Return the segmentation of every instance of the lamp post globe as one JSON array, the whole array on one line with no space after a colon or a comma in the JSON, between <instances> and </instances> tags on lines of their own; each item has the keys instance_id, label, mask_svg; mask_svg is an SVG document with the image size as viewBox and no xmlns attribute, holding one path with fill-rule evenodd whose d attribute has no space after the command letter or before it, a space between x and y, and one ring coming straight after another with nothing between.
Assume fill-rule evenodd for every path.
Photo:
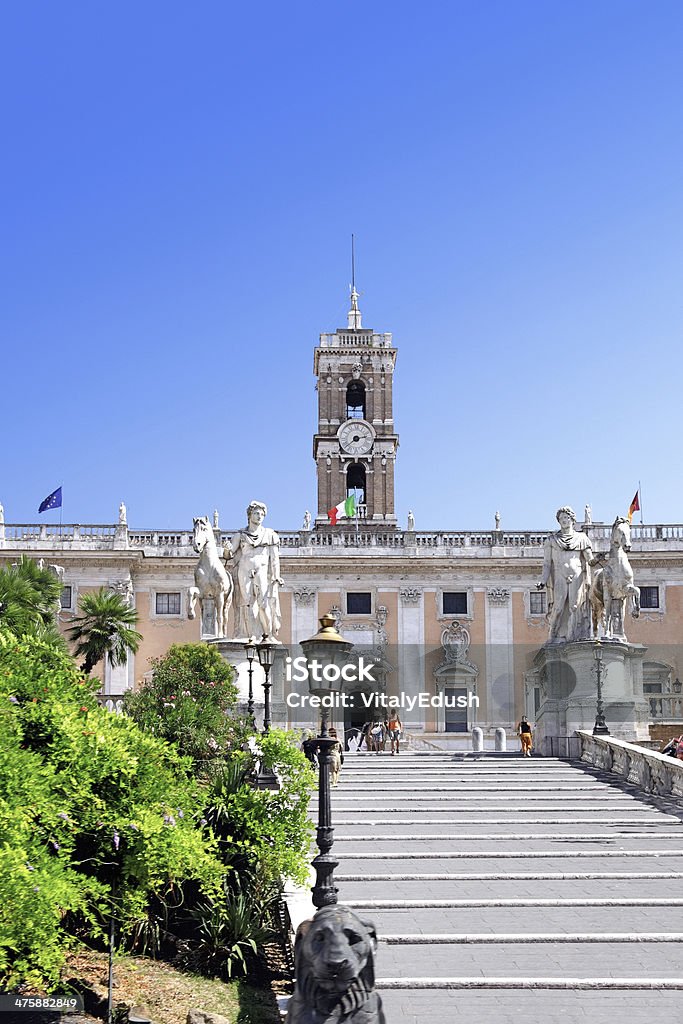
<instances>
[{"instance_id":1,"label":"lamp post globe","mask_svg":"<svg viewBox=\"0 0 683 1024\"><path fill-rule=\"evenodd\" d=\"M330 771L333 748L338 741L329 735L328 729L329 705L341 688L341 670L348 660L353 644L342 637L336 628L334 617L325 614L320 620L320 628L316 635L300 643L308 666L308 679L310 694L322 697L321 712L321 727L317 742L319 770L318 791L318 818L316 841L319 852L312 862L316 872L316 880L312 890L313 905L318 909L337 903L337 888L334 882L334 870L338 863L331 854L333 843L333 829L331 821L331 804Z\"/></svg>"},{"instance_id":2,"label":"lamp post globe","mask_svg":"<svg viewBox=\"0 0 683 1024\"><path fill-rule=\"evenodd\" d=\"M264 671L265 676L263 685L264 689L264 720L263 733L266 734L270 729L271 722L270 717L270 671L273 665L275 656L275 644L269 642L264 633L262 641L257 645L257 649L259 662Z\"/></svg>"},{"instance_id":3,"label":"lamp post globe","mask_svg":"<svg viewBox=\"0 0 683 1024\"><path fill-rule=\"evenodd\" d=\"M253 664L254 660L257 656L257 646L253 637L250 637L244 647L245 652L248 664L248 697L247 710L251 723L253 729L256 730L256 725L254 713L253 684Z\"/></svg>"},{"instance_id":4,"label":"lamp post globe","mask_svg":"<svg viewBox=\"0 0 683 1024\"><path fill-rule=\"evenodd\" d=\"M269 642L265 633L261 642L256 647L259 662L264 671L264 721L262 733L264 737L268 735L271 723L270 718L270 671L273 665L275 657L275 644ZM272 768L264 764L261 758L257 779L257 785L259 789L279 790L279 782Z\"/></svg>"}]
</instances>

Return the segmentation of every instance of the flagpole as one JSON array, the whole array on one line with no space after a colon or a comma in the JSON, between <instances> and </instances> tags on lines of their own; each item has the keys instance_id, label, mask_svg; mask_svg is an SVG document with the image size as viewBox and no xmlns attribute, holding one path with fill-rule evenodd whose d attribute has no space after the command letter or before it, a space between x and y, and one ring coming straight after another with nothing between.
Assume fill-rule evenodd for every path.
<instances>
[{"instance_id":1,"label":"flagpole","mask_svg":"<svg viewBox=\"0 0 683 1024\"><path fill-rule=\"evenodd\" d=\"M638 489L640 510L641 516L641 526L643 523L643 519L642 498L641 483L639 479Z\"/></svg>"}]
</instances>

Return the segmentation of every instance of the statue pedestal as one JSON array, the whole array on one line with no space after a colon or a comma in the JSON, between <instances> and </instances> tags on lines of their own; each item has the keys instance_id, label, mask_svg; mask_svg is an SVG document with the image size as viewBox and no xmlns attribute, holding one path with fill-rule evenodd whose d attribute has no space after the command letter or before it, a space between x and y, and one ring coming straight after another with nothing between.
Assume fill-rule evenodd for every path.
<instances>
[{"instance_id":1,"label":"statue pedestal","mask_svg":"<svg viewBox=\"0 0 683 1024\"><path fill-rule=\"evenodd\" d=\"M587 640L570 643L547 644L534 657L534 671L541 684L542 703L536 717L536 744L541 753L548 754L557 747L551 741L572 736L578 729L592 731L595 721L597 706L596 640ZM603 640L600 644L602 652L602 693L606 723L612 736L633 743L649 739L649 706L643 694L643 659L647 649L643 645Z\"/></svg>"},{"instance_id":2,"label":"statue pedestal","mask_svg":"<svg viewBox=\"0 0 683 1024\"><path fill-rule=\"evenodd\" d=\"M249 688L248 662L244 648L246 640L217 638L205 641L217 648L222 658L235 669L235 683L238 688L238 700L240 709L246 712ZM289 649L283 645L276 645L274 662L270 671L271 693L271 718L273 726L287 728L288 715L285 699L285 660L290 654ZM261 711L257 717L257 723L260 727L264 702L264 671L256 657L253 662L252 678L254 706Z\"/></svg>"}]
</instances>

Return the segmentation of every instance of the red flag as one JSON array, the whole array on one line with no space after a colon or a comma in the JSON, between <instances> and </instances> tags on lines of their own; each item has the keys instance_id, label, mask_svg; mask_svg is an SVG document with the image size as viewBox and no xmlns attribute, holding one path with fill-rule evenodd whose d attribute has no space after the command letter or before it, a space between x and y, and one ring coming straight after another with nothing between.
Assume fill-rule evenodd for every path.
<instances>
[{"instance_id":1,"label":"red flag","mask_svg":"<svg viewBox=\"0 0 683 1024\"><path fill-rule=\"evenodd\" d=\"M633 513L640 510L639 495L639 490L637 490L630 505L628 513L628 520L630 524L632 520Z\"/></svg>"}]
</instances>

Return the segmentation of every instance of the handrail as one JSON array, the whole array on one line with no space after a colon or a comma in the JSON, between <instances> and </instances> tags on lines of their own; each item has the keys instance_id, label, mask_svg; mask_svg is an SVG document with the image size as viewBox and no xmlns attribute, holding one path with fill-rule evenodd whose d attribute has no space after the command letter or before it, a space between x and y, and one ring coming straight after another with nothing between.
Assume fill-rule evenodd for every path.
<instances>
[{"instance_id":1,"label":"handrail","mask_svg":"<svg viewBox=\"0 0 683 1024\"><path fill-rule=\"evenodd\" d=\"M604 770L613 772L647 792L659 796L683 800L683 761L647 749L610 736L594 735L590 732L581 730L577 733L581 741L581 760Z\"/></svg>"}]
</instances>

